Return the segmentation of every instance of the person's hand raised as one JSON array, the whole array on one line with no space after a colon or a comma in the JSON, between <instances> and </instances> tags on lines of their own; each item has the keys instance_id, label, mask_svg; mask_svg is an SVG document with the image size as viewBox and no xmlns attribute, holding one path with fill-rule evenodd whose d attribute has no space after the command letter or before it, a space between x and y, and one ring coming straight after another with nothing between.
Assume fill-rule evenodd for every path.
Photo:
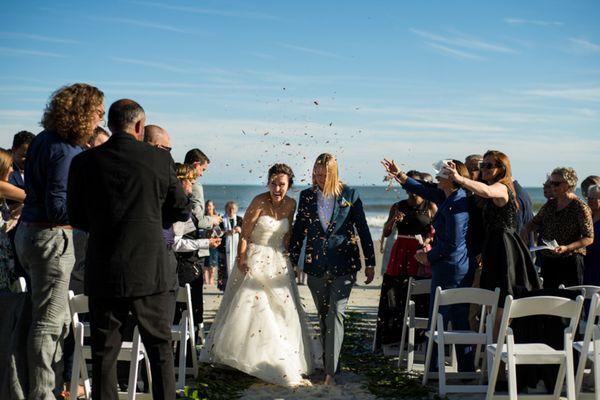
<instances>
[{"instance_id":1,"label":"person's hand raised","mask_svg":"<svg viewBox=\"0 0 600 400\"><path fill-rule=\"evenodd\" d=\"M221 243L222 239L219 237L214 237L209 239L209 247L214 249L215 248L219 247L219 246Z\"/></svg>"}]
</instances>

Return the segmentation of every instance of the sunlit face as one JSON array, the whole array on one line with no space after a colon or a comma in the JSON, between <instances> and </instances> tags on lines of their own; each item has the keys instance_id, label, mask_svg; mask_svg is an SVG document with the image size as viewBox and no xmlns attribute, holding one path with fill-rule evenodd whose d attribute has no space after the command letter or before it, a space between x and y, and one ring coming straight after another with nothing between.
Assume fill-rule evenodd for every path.
<instances>
[{"instance_id":1,"label":"sunlit face","mask_svg":"<svg viewBox=\"0 0 600 400\"><path fill-rule=\"evenodd\" d=\"M550 177L549 182L551 189L552 197L557 198L565 196L569 191L569 186L565 179L561 175L557 174L552 174Z\"/></svg>"},{"instance_id":2,"label":"sunlit face","mask_svg":"<svg viewBox=\"0 0 600 400\"><path fill-rule=\"evenodd\" d=\"M98 126L103 125L104 118L105 114L105 109L103 104L101 104L95 111L93 114L92 123L92 130L96 128Z\"/></svg>"},{"instance_id":3,"label":"sunlit face","mask_svg":"<svg viewBox=\"0 0 600 400\"><path fill-rule=\"evenodd\" d=\"M454 186L452 182L448 179L441 177L436 177L437 181L437 187L442 190L450 189L454 189Z\"/></svg>"},{"instance_id":4,"label":"sunlit face","mask_svg":"<svg viewBox=\"0 0 600 400\"><path fill-rule=\"evenodd\" d=\"M588 205L592 211L593 212L595 212L600 211L600 193L599 191L595 191L593 192L588 194L587 201Z\"/></svg>"},{"instance_id":5,"label":"sunlit face","mask_svg":"<svg viewBox=\"0 0 600 400\"><path fill-rule=\"evenodd\" d=\"M238 206L235 204L231 205L227 208L227 215L230 217L232 217L236 215L238 210Z\"/></svg>"},{"instance_id":6,"label":"sunlit face","mask_svg":"<svg viewBox=\"0 0 600 400\"><path fill-rule=\"evenodd\" d=\"M197 177L202 177L204 172L207 170L208 166L208 162L203 163L201 164L200 162L196 162L193 164Z\"/></svg>"},{"instance_id":7,"label":"sunlit face","mask_svg":"<svg viewBox=\"0 0 600 400\"><path fill-rule=\"evenodd\" d=\"M487 182L491 182L501 171L502 168L497 165L499 165L495 159L491 155L487 155L489 156L484 157L483 161L480 165L480 173L483 180Z\"/></svg>"},{"instance_id":8,"label":"sunlit face","mask_svg":"<svg viewBox=\"0 0 600 400\"><path fill-rule=\"evenodd\" d=\"M314 168L313 175L314 175L314 179L320 189L323 190L324 187L326 182L327 175L327 171L326 167L322 165L319 165Z\"/></svg>"},{"instance_id":9,"label":"sunlit face","mask_svg":"<svg viewBox=\"0 0 600 400\"><path fill-rule=\"evenodd\" d=\"M214 215L215 213L215 207L213 202L208 202L206 205L206 214L209 215Z\"/></svg>"},{"instance_id":10,"label":"sunlit face","mask_svg":"<svg viewBox=\"0 0 600 400\"><path fill-rule=\"evenodd\" d=\"M181 182L185 193L188 194L192 193L192 190L196 180L194 179L183 179Z\"/></svg>"},{"instance_id":11,"label":"sunlit face","mask_svg":"<svg viewBox=\"0 0 600 400\"><path fill-rule=\"evenodd\" d=\"M29 147L29 143L25 143L15 149L14 148L12 149L13 155L13 160L15 163L19 168L19 169L24 170L26 157L26 154Z\"/></svg>"},{"instance_id":12,"label":"sunlit face","mask_svg":"<svg viewBox=\"0 0 600 400\"><path fill-rule=\"evenodd\" d=\"M272 199L276 201L282 201L289 188L289 178L287 174L279 173L281 174L271 175L268 186Z\"/></svg>"},{"instance_id":13,"label":"sunlit face","mask_svg":"<svg viewBox=\"0 0 600 400\"><path fill-rule=\"evenodd\" d=\"M483 160L476 158L472 158L467 161L466 162L466 167L469 172L470 178L472 180L478 180L480 175L480 162Z\"/></svg>"}]
</instances>

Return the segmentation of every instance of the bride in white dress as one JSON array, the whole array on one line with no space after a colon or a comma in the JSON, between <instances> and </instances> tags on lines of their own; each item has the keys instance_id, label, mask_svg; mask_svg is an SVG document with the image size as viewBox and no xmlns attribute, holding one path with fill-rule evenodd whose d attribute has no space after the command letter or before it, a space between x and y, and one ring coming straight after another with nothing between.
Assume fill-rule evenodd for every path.
<instances>
[{"instance_id":1,"label":"bride in white dress","mask_svg":"<svg viewBox=\"0 0 600 400\"><path fill-rule=\"evenodd\" d=\"M293 180L292 170L286 164L275 164L269 171L269 192L255 197L245 213L238 250L237 266L229 280L220 306L200 357L200 361L229 366L273 384L291 386L310 384L303 376L310 374L323 355L317 336L309 327L300 300L293 269L286 253L288 237L296 205L294 200L285 195Z\"/></svg>"}]
</instances>

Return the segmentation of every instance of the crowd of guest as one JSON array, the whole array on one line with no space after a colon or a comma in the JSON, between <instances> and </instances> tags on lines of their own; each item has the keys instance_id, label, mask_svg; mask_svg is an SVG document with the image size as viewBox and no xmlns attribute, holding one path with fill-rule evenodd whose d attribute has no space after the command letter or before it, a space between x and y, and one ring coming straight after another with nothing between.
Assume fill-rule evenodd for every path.
<instances>
[{"instance_id":1,"label":"crowd of guest","mask_svg":"<svg viewBox=\"0 0 600 400\"><path fill-rule=\"evenodd\" d=\"M171 156L171 139L166 129L155 125L147 125L144 109L133 100L123 99L112 104L105 121L104 94L97 88L84 83L59 88L48 101L41 123L43 131L36 135L25 130L15 134L11 150L0 149L0 293L16 288L18 276L25 278L28 296L31 300L31 322L27 336L28 376L22 380L21 397L50 400L67 394L69 390L81 394L81 388L69 388L73 346L68 297L68 290L88 295L90 308L93 382L92 395L96 398L116 398L117 382L123 388L121 373L115 374L117 344L127 336L125 327L137 324L151 362L153 381L152 393L155 398L171 398L175 396L170 326L182 311L175 308L176 287L189 283L192 289L193 312L197 326L203 323L203 283L214 284L217 267L219 287L224 290L236 253L236 243L242 222L235 202L226 203L224 219L218 214L212 201L205 202L200 178L209 166L209 158L199 149L188 150L183 164L175 164Z\"/></svg>"},{"instance_id":2,"label":"crowd of guest","mask_svg":"<svg viewBox=\"0 0 600 400\"><path fill-rule=\"evenodd\" d=\"M10 150L0 149L0 292L10 290L18 277L25 277L31 301L31 322L28 332L28 377L25 398L53 399L65 389L63 382L69 379L72 348L63 345L69 334L70 316L67 291L84 292L89 298L91 329L93 397L115 399L117 387L115 370L122 328L133 319L137 325L151 361L154 398L173 398L175 391L170 326L181 312L175 305L176 287L191 284L194 323L203 324L203 285L210 284L224 290L233 267L242 223L236 202L226 202L222 216L213 201L205 199L201 179L211 161L199 148L189 150L181 164L171 159L171 136L164 127L146 124L145 110L136 102L125 98L110 105L105 131L104 93L88 84L75 84L58 89L50 98L41 121L42 133L17 132ZM499 322L505 295L519 296L542 287L553 288L585 284L600 285L600 176L590 176L581 183L582 200L575 194L578 178L574 169L562 167L552 170L543 186L547 201L534 216L531 200L513 175L508 155L491 149L482 155L469 155L464 162L445 159L434 184L431 174L415 171L404 172L391 160L382 161L387 173L407 190L408 198L392 205L382 233L393 240L383 279L377 329L378 346L399 341L407 279L432 279L432 287L452 288L476 286L487 289L501 288ZM442 308L446 323L451 322L454 329L468 329L473 322L466 304ZM473 369L473 352L469 346L458 346L459 370ZM533 253L529 246L556 241L558 245ZM421 311L431 314L432 298Z\"/></svg>"},{"instance_id":3,"label":"crowd of guest","mask_svg":"<svg viewBox=\"0 0 600 400\"><path fill-rule=\"evenodd\" d=\"M542 287L558 289L560 284L566 287L580 285L600 285L600 258L598 234L600 214L600 177L590 176L581 183L582 200L576 194L578 177L572 168L558 167L549 173L543 188L547 201L534 216L530 197L514 177L508 155L492 149L483 155L469 155L463 164L460 160L443 160L436 178L437 184L430 183L415 171L402 172L393 160L382 160L387 173L403 186L408 194L408 199L392 205L382 235L389 236L395 228L393 247L387 261L380 299L375 348L399 342L402 325L408 279L431 279L431 296L416 307L421 317L430 314L434 288L478 287L493 290L498 287L501 293L495 328L496 335L506 295L521 297ZM461 305L441 308L445 323L452 322L453 329L469 329L477 326L476 315L469 315L469 310ZM458 347L458 368L467 372L473 368L471 349ZM534 245L544 245L554 240L558 244L538 251L531 250ZM427 206L425 202L435 204L438 211ZM430 236L431 246L423 238Z\"/></svg>"}]
</instances>

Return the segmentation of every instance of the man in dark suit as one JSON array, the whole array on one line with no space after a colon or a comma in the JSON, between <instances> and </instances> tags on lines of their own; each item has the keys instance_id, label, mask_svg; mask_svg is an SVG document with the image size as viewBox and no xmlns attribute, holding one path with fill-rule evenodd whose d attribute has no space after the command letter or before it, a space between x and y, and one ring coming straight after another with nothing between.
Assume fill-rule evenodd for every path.
<instances>
[{"instance_id":1,"label":"man in dark suit","mask_svg":"<svg viewBox=\"0 0 600 400\"><path fill-rule=\"evenodd\" d=\"M372 240L360 197L356 191L344 185L339 181L337 163L333 155L325 153L317 158L313 172L313 187L301 192L298 209L290 241L290 258L293 265L298 265L300 252L305 238L306 242L304 269L308 276L307 283L316 305L319 316L321 336L324 352L325 384L332 385L338 368L339 357L343 340L345 311L352 288L356 280L356 273L362 268L358 244L359 238L365 260L367 284L371 282L374 276L375 256Z\"/></svg>"},{"instance_id":2,"label":"man in dark suit","mask_svg":"<svg viewBox=\"0 0 600 400\"><path fill-rule=\"evenodd\" d=\"M120 329L131 311L135 319L150 360L153 379L152 391L154 399L173 399L176 395L171 341L170 322L172 296L168 292L176 285L175 260L164 244L162 228L175 222L188 220L191 204L176 176L173 161L169 153L142 142L145 123L144 110L135 101L123 99L112 104L108 116L108 126L113 134L104 145L91 149L74 158L70 171L68 186L68 208L71 225L89 233L85 273L85 293L89 296L93 377L92 398L117 399L116 362L122 339Z\"/></svg>"}]
</instances>

